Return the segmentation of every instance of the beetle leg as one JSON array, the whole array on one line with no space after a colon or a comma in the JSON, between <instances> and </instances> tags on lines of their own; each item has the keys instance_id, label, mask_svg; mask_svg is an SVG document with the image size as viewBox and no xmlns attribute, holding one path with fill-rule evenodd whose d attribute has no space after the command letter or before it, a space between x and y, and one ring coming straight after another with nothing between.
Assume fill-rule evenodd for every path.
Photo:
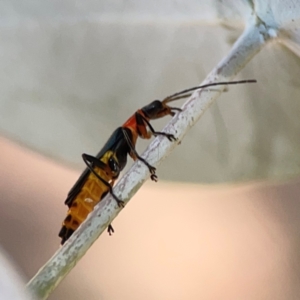
<instances>
[{"instance_id":1,"label":"beetle leg","mask_svg":"<svg viewBox=\"0 0 300 300\"><path fill-rule=\"evenodd\" d=\"M111 224L109 224L107 228L107 231L111 237L112 233L114 233L114 230Z\"/></svg>"},{"instance_id":2,"label":"beetle leg","mask_svg":"<svg viewBox=\"0 0 300 300\"><path fill-rule=\"evenodd\" d=\"M124 201L120 200L113 192L112 186L106 181L98 175L95 171L93 167L93 165L98 167L104 170L105 172L105 167L109 167L108 166L95 157L84 153L83 152L82 157L88 168L96 177L108 187L110 193L116 201L119 207L124 207ZM103 167L104 164L104 169Z\"/></svg>"},{"instance_id":3,"label":"beetle leg","mask_svg":"<svg viewBox=\"0 0 300 300\"><path fill-rule=\"evenodd\" d=\"M124 136L129 147L130 147L131 153L130 155L135 159L137 159L141 161L148 167L149 171L151 174L150 179L156 182L157 180L157 175L155 174L156 168L149 164L145 159L140 156L139 155L136 150L131 141L125 129L123 128L122 127L122 131L124 135Z\"/></svg>"},{"instance_id":4,"label":"beetle leg","mask_svg":"<svg viewBox=\"0 0 300 300\"><path fill-rule=\"evenodd\" d=\"M172 134L171 134L164 132L155 131L154 129L148 120L142 116L141 116L145 122L148 126L150 130L154 136L158 136L159 135L167 137L169 140L170 141L175 141L178 139Z\"/></svg>"}]
</instances>

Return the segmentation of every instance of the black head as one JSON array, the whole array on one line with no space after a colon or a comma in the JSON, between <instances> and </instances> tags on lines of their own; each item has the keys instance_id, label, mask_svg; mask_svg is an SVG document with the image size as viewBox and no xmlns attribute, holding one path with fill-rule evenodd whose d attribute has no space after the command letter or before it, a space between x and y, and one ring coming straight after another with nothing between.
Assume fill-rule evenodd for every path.
<instances>
[{"instance_id":1,"label":"black head","mask_svg":"<svg viewBox=\"0 0 300 300\"><path fill-rule=\"evenodd\" d=\"M181 111L181 109L177 108L170 107L162 101L158 100L155 100L149 104L145 106L141 109L145 116L151 120L157 119L162 117L168 115L174 116L175 114L172 110Z\"/></svg>"},{"instance_id":2,"label":"black head","mask_svg":"<svg viewBox=\"0 0 300 300\"><path fill-rule=\"evenodd\" d=\"M145 106L141 109L147 118L148 117L150 119L156 119L158 114L160 114L164 109L162 102L159 100L154 100L149 104Z\"/></svg>"}]
</instances>

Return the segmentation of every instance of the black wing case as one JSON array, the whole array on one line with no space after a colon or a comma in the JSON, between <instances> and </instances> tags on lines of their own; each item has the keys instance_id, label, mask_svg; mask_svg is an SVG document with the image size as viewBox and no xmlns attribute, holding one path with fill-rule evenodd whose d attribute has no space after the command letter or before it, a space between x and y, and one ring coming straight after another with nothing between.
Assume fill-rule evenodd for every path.
<instances>
[{"instance_id":1,"label":"black wing case","mask_svg":"<svg viewBox=\"0 0 300 300\"><path fill-rule=\"evenodd\" d=\"M122 140L123 139L123 135L122 128L118 127L112 134L106 143L100 151L96 156L97 159L101 159L101 158L108 150L114 151ZM85 183L88 177L91 172L87 167L80 176L74 185L69 192L67 197L65 201L65 204L69 206L70 208L74 199L78 194L81 190Z\"/></svg>"}]
</instances>

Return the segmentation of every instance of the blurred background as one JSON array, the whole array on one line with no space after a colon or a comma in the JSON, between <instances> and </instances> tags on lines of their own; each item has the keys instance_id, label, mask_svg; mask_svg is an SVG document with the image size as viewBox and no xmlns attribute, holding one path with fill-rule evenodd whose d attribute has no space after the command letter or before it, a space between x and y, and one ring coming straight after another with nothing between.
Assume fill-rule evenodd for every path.
<instances>
[{"instance_id":1,"label":"blurred background","mask_svg":"<svg viewBox=\"0 0 300 300\"><path fill-rule=\"evenodd\" d=\"M282 30L280 42L267 45L240 73L238 79L255 78L258 84L231 87L206 113L158 170L159 182L145 184L114 222L115 233L111 238L104 233L52 295L50 299L270 299L300 299L299 270L299 171L300 167L299 74L298 36L292 34L298 29L299 17L289 15L289 19L279 19ZM253 12L248 1L167 1L161 2L133 1L87 2L49 0L43 3L8 1L0 2L0 84L1 88L0 111L0 191L0 244L18 267L25 281L29 280L59 247L58 231L67 210L63 202L84 167L81 157L82 152L96 154L116 127L120 126L136 110L152 101L200 83L215 65L227 54ZM299 5L286 1L294 14L300 13ZM285 16L285 10L272 7L273 16ZM262 1L254 1L257 14L265 9ZM152 125L159 129L167 122L166 118ZM148 142L138 142L138 149L141 154Z\"/></svg>"},{"instance_id":2,"label":"blurred background","mask_svg":"<svg viewBox=\"0 0 300 300\"><path fill-rule=\"evenodd\" d=\"M299 181L282 184L245 184L233 187L221 186L203 186L195 184L165 182L161 181L157 183L149 182L145 184L113 223L115 234L111 237L104 233L52 294L49 299L226 299L299 299L300 293L299 281L300 207L299 196L300 190ZM66 168L6 140L1 138L1 209L0 228L1 244L21 270L25 280L30 279L37 271L58 249L60 241L57 235L66 212L63 202L69 189L78 177L79 172Z\"/></svg>"}]
</instances>

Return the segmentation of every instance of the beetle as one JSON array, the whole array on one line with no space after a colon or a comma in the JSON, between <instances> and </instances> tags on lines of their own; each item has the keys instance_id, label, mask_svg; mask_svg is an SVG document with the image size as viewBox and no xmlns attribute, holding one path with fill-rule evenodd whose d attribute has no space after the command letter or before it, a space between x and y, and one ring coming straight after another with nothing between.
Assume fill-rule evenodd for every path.
<instances>
[{"instance_id":1,"label":"beetle","mask_svg":"<svg viewBox=\"0 0 300 300\"><path fill-rule=\"evenodd\" d=\"M172 134L154 130L149 121L161 118L167 115L174 116L176 112L183 111L179 108L169 106L168 103L191 96L192 92L199 89L207 88L212 86L248 83L253 83L257 80L240 80L242 81L222 82L211 83L186 89L166 97L162 101L156 100L138 110L120 127L116 129L96 156L92 156L84 153L82 157L87 167L69 192L65 203L69 208L67 215L63 222L59 235L62 246L73 233L86 218L89 213L93 210L95 205L101 201L108 193L112 194L120 208L125 204L113 192L113 185L126 165L128 154L134 160L141 160L148 168L150 173L150 177L153 181L157 181L156 168L152 166L136 152L135 146L138 138L149 139L153 136L164 136L172 142L177 138ZM108 232L111 235L114 231L113 227L109 223Z\"/></svg>"}]
</instances>

